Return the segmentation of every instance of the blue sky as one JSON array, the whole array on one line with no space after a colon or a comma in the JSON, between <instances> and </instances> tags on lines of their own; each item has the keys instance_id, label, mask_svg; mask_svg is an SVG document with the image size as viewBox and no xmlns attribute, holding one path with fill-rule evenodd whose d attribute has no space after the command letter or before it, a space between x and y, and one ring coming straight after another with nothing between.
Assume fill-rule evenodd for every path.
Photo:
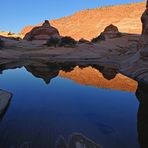
<instances>
[{"instance_id":1,"label":"blue sky","mask_svg":"<svg viewBox=\"0 0 148 148\"><path fill-rule=\"evenodd\" d=\"M45 20L45 19L49 19L48 20L70 15L80 10L85 9L108 5L114 5L126 3L144 1L142 0L1 0L0 5L0 31L6 31L19 32L23 27L27 25L31 25L39 23Z\"/></svg>"}]
</instances>

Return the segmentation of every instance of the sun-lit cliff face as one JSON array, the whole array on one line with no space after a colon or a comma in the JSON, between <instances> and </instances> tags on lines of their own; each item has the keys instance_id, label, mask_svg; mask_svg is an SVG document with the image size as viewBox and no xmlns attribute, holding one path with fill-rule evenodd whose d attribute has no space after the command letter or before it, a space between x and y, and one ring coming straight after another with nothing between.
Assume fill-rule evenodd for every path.
<instances>
[{"instance_id":1,"label":"sun-lit cliff face","mask_svg":"<svg viewBox=\"0 0 148 148\"><path fill-rule=\"evenodd\" d=\"M143 2L139 2L141 3L135 3L122 5L116 6L103 7L94 9L87 10L83 10L74 14L70 16L55 20L50 21L51 25L58 29L61 35L65 36L66 35L70 36L76 39L84 38L86 39L90 39L97 36L104 30L104 28L110 24L113 24L119 28L120 32L133 33L137 34L141 34L141 23L140 18L145 8L145 3ZM26 26L20 33L25 34L31 30L34 26Z\"/></svg>"},{"instance_id":2,"label":"sun-lit cliff face","mask_svg":"<svg viewBox=\"0 0 148 148\"><path fill-rule=\"evenodd\" d=\"M96 69L91 67L87 67L82 69L78 67L75 67L73 71L69 72L60 71L59 74L61 77L70 79L76 82L77 83L84 85L90 86L94 86L98 88L106 88L116 90L120 90L124 91L135 92L137 88L137 82L120 74L117 74L114 79L109 80L105 79L103 75Z\"/></svg>"}]
</instances>

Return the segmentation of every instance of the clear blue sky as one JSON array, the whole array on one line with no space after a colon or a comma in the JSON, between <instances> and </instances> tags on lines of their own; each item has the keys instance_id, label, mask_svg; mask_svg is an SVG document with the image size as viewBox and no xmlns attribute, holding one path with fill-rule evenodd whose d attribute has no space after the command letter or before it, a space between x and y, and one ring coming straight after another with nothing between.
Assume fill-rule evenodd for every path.
<instances>
[{"instance_id":1,"label":"clear blue sky","mask_svg":"<svg viewBox=\"0 0 148 148\"><path fill-rule=\"evenodd\" d=\"M31 25L39 23L47 19L51 20L52 19L59 18L61 17L70 15L80 10L84 9L93 8L106 5L114 5L126 3L144 1L142 0L0 0L0 31L6 31L19 32L23 27L27 25Z\"/></svg>"}]
</instances>

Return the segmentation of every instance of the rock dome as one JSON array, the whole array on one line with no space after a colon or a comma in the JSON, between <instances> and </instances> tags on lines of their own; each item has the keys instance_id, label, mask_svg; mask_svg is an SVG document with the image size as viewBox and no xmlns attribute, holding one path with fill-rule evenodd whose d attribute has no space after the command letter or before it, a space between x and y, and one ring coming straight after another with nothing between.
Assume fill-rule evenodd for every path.
<instances>
[{"instance_id":1,"label":"rock dome","mask_svg":"<svg viewBox=\"0 0 148 148\"><path fill-rule=\"evenodd\" d=\"M119 32L118 27L117 27L112 24L111 24L104 29L104 32L101 33L106 37L104 38L111 38L109 39L113 38L116 38L121 37L121 33Z\"/></svg>"},{"instance_id":2,"label":"rock dome","mask_svg":"<svg viewBox=\"0 0 148 148\"><path fill-rule=\"evenodd\" d=\"M24 39L27 40L47 40L51 37L58 37L60 36L59 31L55 28L51 26L48 20L44 20L46 21L41 25L43 26L34 27L30 32L25 35Z\"/></svg>"}]
</instances>

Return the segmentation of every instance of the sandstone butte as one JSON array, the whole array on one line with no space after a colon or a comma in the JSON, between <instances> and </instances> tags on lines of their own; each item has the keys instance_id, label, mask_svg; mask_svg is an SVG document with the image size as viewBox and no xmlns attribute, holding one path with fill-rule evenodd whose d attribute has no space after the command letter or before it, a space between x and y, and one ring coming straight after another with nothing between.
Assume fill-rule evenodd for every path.
<instances>
[{"instance_id":1,"label":"sandstone butte","mask_svg":"<svg viewBox=\"0 0 148 148\"><path fill-rule=\"evenodd\" d=\"M123 32L137 34L141 34L141 30L142 30L140 18L145 9L145 3L143 2L138 2L140 3L123 4L125 5L112 6L102 7L93 9L85 10L80 11L74 14L73 15L50 21L51 25L58 29L60 33L60 35L65 36L70 36L76 39L84 38L89 40L97 36L103 31L105 27L111 24L113 24L119 28L120 32ZM26 27L22 29L21 34L24 35L29 32L32 28L36 26L39 26L43 23L33 26L26 26Z\"/></svg>"}]
</instances>

